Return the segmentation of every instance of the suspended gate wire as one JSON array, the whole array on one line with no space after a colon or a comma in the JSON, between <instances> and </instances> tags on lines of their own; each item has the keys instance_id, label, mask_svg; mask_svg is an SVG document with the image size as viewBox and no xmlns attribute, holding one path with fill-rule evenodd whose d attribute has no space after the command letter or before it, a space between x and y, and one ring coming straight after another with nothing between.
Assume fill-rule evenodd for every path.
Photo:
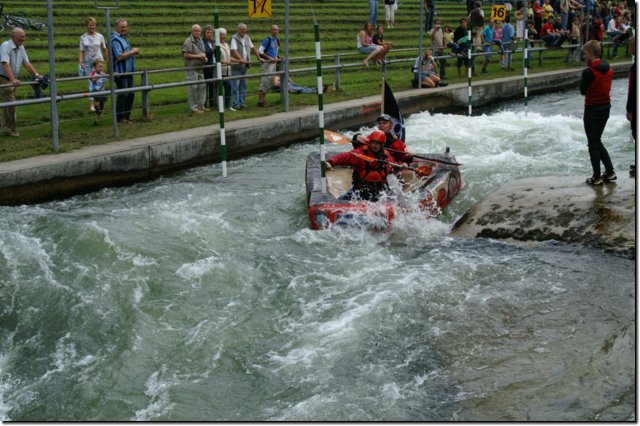
<instances>
[{"instance_id":1,"label":"suspended gate wire","mask_svg":"<svg viewBox=\"0 0 640 426\"><path fill-rule=\"evenodd\" d=\"M309 0L309 4L311 8L313 20L314 25L318 23L317 22L314 9L312 4L311 0Z\"/></svg>"}]
</instances>

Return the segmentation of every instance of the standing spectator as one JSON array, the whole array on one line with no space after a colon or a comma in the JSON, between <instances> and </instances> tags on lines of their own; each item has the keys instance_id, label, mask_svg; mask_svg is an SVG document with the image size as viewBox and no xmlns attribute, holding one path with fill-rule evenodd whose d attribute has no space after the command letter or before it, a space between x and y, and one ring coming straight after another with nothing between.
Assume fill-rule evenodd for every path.
<instances>
[{"instance_id":1,"label":"standing spectator","mask_svg":"<svg viewBox=\"0 0 640 426\"><path fill-rule=\"evenodd\" d=\"M96 19L90 16L86 21L87 32L80 36L79 49L79 76L88 77L92 71L94 60L99 59L103 61L108 59L107 49L103 35L96 32ZM90 111L95 111L94 103L94 99L90 97L89 106ZM88 87L91 87L90 82Z\"/></svg>"},{"instance_id":2,"label":"standing spectator","mask_svg":"<svg viewBox=\"0 0 640 426\"><path fill-rule=\"evenodd\" d=\"M207 24L205 27L203 40L206 59L204 70L204 77L206 81L215 77L215 69L214 65L216 64L215 57L215 50L214 29L211 24ZM208 105L209 109L213 109L215 105L216 93L215 87L216 83L214 81L206 83L206 99L205 105Z\"/></svg>"},{"instance_id":3,"label":"standing spectator","mask_svg":"<svg viewBox=\"0 0 640 426\"><path fill-rule=\"evenodd\" d=\"M251 50L262 64L263 60L256 49L247 33L248 31L246 24L240 23L238 26L238 32L231 37L230 50L232 56L235 60L232 64L231 68L232 76L241 76L246 75L250 62L250 52ZM247 109L246 100L247 84L245 79L236 79L232 81L233 109Z\"/></svg>"},{"instance_id":4,"label":"standing spectator","mask_svg":"<svg viewBox=\"0 0 640 426\"><path fill-rule=\"evenodd\" d=\"M190 35L184 42L182 46L182 55L184 59L186 77L186 81L198 81L202 82L204 79L204 65L207 60L204 44L200 37L201 33L201 28L198 24L194 24ZM204 105L206 101L206 85L202 83L187 86L189 110L193 113L205 113Z\"/></svg>"},{"instance_id":5,"label":"standing spectator","mask_svg":"<svg viewBox=\"0 0 640 426\"><path fill-rule=\"evenodd\" d=\"M576 16L573 19L569 35L569 43L572 45L580 45L580 32L581 25L580 18ZM573 64L573 62L579 63L581 51L578 47L570 47L569 50L570 60L570 64Z\"/></svg>"},{"instance_id":6,"label":"standing spectator","mask_svg":"<svg viewBox=\"0 0 640 426\"><path fill-rule=\"evenodd\" d=\"M370 8L369 15L369 22L371 22L374 27L377 23L378 7L378 0L369 0L369 10Z\"/></svg>"},{"instance_id":7,"label":"standing spectator","mask_svg":"<svg viewBox=\"0 0 640 426\"><path fill-rule=\"evenodd\" d=\"M21 28L16 27L12 29L11 38L0 45L0 61L3 65L0 69L0 85L12 85L8 87L0 87L0 95L5 102L14 102L17 88L22 84L18 77L22 65L31 73L35 79L41 77L29 61L24 45L26 36L25 31ZM13 106L2 109L2 113L0 116L0 124L5 135L14 137L18 137L16 107Z\"/></svg>"},{"instance_id":8,"label":"standing spectator","mask_svg":"<svg viewBox=\"0 0 640 426\"><path fill-rule=\"evenodd\" d=\"M461 70L463 63L466 69L469 65L468 53L467 52L471 45L471 40L469 37L467 29L467 19L462 18L459 25L454 32L454 38L455 42L447 45L457 57L456 65L458 77L462 75Z\"/></svg>"},{"instance_id":9,"label":"standing spectator","mask_svg":"<svg viewBox=\"0 0 640 426\"><path fill-rule=\"evenodd\" d=\"M135 71L135 66L134 57L140 54L139 48L131 48L127 38L128 28L127 20L119 19L116 24L116 31L111 34L111 56L113 59L114 79L117 89L124 89L134 87L133 75L119 75L117 74L131 73ZM135 95L134 92L117 94L116 109L117 122L121 123L123 122L130 123L134 122L131 118L132 107Z\"/></svg>"},{"instance_id":10,"label":"standing spectator","mask_svg":"<svg viewBox=\"0 0 640 426\"><path fill-rule=\"evenodd\" d=\"M610 114L610 93L613 76L613 72L608 63L601 59L601 47L598 41L592 40L584 44L582 50L583 58L587 66L582 73L580 84L580 93L585 96L585 105L583 121L586 135L588 140L588 150L594 175L585 181L591 185L601 185L604 181L608 182L616 179L616 175L607 150L603 144L601 138ZM605 165L605 173L601 176L600 162Z\"/></svg>"},{"instance_id":11,"label":"standing spectator","mask_svg":"<svg viewBox=\"0 0 640 426\"><path fill-rule=\"evenodd\" d=\"M263 73L272 73L276 71L276 67L279 60L278 55L278 49L281 44L281 40L278 37L279 29L277 25L273 24L271 27L270 35L264 38L258 50L258 52L264 60L263 65ZM267 91L271 88L273 80L273 76L265 76L260 80L258 107L264 107L267 105L265 99Z\"/></svg>"},{"instance_id":12,"label":"standing spectator","mask_svg":"<svg viewBox=\"0 0 640 426\"><path fill-rule=\"evenodd\" d=\"M231 75L231 68L230 64L234 61L230 53L230 47L226 42L227 28L219 28L220 47L220 51L221 73L223 77L227 77ZM223 79L224 97L224 108L230 109L231 105L232 91L232 86L231 81Z\"/></svg>"},{"instance_id":13,"label":"standing spectator","mask_svg":"<svg viewBox=\"0 0 640 426\"><path fill-rule=\"evenodd\" d=\"M637 78L636 69L636 63L637 61L635 57L636 53L636 42L635 37L631 37L628 42L629 53L634 56L634 61L629 71L628 90L628 94L626 106L626 115L627 119L630 123L632 135L635 143L636 139L637 124L636 103ZM630 166L630 173L631 177L635 177L635 164Z\"/></svg>"},{"instance_id":14,"label":"standing spectator","mask_svg":"<svg viewBox=\"0 0 640 426\"><path fill-rule=\"evenodd\" d=\"M470 12L468 17L468 21L471 26L471 29L479 34L483 29L485 16L483 11L481 7L482 3L476 0L474 9Z\"/></svg>"},{"instance_id":15,"label":"standing spectator","mask_svg":"<svg viewBox=\"0 0 640 426\"><path fill-rule=\"evenodd\" d=\"M89 81L90 85L89 92L95 92L104 91L104 85L107 79L107 75L104 72L104 62L100 59L95 59L93 65ZM96 115L94 123L97 125L104 109L104 105L107 99L107 95L99 95L94 97L95 101L95 106L94 110Z\"/></svg>"},{"instance_id":16,"label":"standing spectator","mask_svg":"<svg viewBox=\"0 0 640 426\"><path fill-rule=\"evenodd\" d=\"M540 4L539 0L535 0L532 7L534 27L535 27L537 33L540 33L543 23L543 8Z\"/></svg>"},{"instance_id":17,"label":"standing spectator","mask_svg":"<svg viewBox=\"0 0 640 426\"><path fill-rule=\"evenodd\" d=\"M425 0L425 1L424 5L426 14L425 27L425 31L428 32L432 30L435 15L436 13L435 4L435 0Z\"/></svg>"},{"instance_id":18,"label":"standing spectator","mask_svg":"<svg viewBox=\"0 0 640 426\"><path fill-rule=\"evenodd\" d=\"M511 65L512 63L513 41L515 34L515 30L511 22L511 16L507 15L505 18L505 23L502 28L502 46L504 50L504 57L502 61L502 68L508 71L512 71L514 70Z\"/></svg>"},{"instance_id":19,"label":"standing spectator","mask_svg":"<svg viewBox=\"0 0 640 426\"><path fill-rule=\"evenodd\" d=\"M431 40L431 44L433 51L434 56L440 57L444 55L444 49L446 45L444 41L444 31L441 24L441 20L437 17L434 21L434 25L430 33ZM446 64L446 59L442 58L439 59L440 65L440 78L444 79L446 74L445 70Z\"/></svg>"},{"instance_id":20,"label":"standing spectator","mask_svg":"<svg viewBox=\"0 0 640 426\"><path fill-rule=\"evenodd\" d=\"M550 2L550 0L544 0L542 7L542 22L544 22L548 21L548 19L554 15L554 9Z\"/></svg>"},{"instance_id":21,"label":"standing spectator","mask_svg":"<svg viewBox=\"0 0 640 426\"><path fill-rule=\"evenodd\" d=\"M488 25L483 29L481 34L482 40L483 52L485 53L484 57L484 61L482 67L481 74L488 74L487 67L491 60L492 55L491 54L492 47L494 36L494 29L493 31L494 24L494 20L490 18Z\"/></svg>"},{"instance_id":22,"label":"standing spectator","mask_svg":"<svg viewBox=\"0 0 640 426\"><path fill-rule=\"evenodd\" d=\"M395 16L395 11L397 7L397 0L385 0L385 18L387 22L387 28L394 28Z\"/></svg>"}]
</instances>

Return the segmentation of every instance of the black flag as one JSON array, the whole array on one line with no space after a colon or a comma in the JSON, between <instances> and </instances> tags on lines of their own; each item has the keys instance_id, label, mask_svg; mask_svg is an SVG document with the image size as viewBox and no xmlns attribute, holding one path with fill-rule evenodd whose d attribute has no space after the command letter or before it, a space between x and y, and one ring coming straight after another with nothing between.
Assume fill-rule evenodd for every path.
<instances>
[{"instance_id":1,"label":"black flag","mask_svg":"<svg viewBox=\"0 0 640 426\"><path fill-rule=\"evenodd\" d=\"M383 111L392 117L392 130L393 132L399 140L406 141L406 135L404 121L395 97L391 89L384 79L384 106Z\"/></svg>"}]
</instances>

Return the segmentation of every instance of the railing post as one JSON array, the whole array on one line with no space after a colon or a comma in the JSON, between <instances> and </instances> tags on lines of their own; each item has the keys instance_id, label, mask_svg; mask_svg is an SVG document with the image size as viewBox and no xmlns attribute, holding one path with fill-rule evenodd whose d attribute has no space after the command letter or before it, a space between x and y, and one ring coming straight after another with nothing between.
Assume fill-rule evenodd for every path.
<instances>
[{"instance_id":1,"label":"railing post","mask_svg":"<svg viewBox=\"0 0 640 426\"><path fill-rule=\"evenodd\" d=\"M335 54L335 63L336 67L335 69L334 86L334 90L339 92L340 88L340 70L339 66L341 65L340 59L340 55L339 54Z\"/></svg>"},{"instance_id":2,"label":"railing post","mask_svg":"<svg viewBox=\"0 0 640 426\"><path fill-rule=\"evenodd\" d=\"M141 95L142 97L142 110L143 116L145 120L149 120L150 116L149 112L149 101L148 90L144 90ZM146 69L142 71L141 80L141 85L144 87L148 86L148 74Z\"/></svg>"}]
</instances>

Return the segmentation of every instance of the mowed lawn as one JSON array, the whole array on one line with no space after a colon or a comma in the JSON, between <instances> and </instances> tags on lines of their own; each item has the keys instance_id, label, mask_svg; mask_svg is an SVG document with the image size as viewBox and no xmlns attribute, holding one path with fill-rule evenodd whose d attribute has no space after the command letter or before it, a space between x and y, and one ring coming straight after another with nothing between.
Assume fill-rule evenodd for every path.
<instances>
[{"instance_id":1,"label":"mowed lawn","mask_svg":"<svg viewBox=\"0 0 640 426\"><path fill-rule=\"evenodd\" d=\"M214 24L214 14L218 14L220 25L228 30L228 42L240 22L247 23L251 37L256 47L267 34L272 23L278 24L284 40L285 4L283 0L272 0L272 17L253 19L248 16L248 3L243 0L176 0L172 1L140 0L120 0L119 8L109 10L112 28L119 17L127 19L131 46L140 48L141 54L136 60L136 69L149 71L149 85L184 81L181 47L193 24ZM381 69L373 66L366 70L362 63L364 56L356 51L356 37L369 15L368 2L343 0L291 0L290 5L289 44L290 66L292 70L307 68L305 72L291 74L296 83L309 86L316 85L315 68L314 22L319 24L324 65L334 65L338 53L341 63L349 65L340 74L341 91L330 91L324 95L325 104L380 93ZM141 93L136 94L133 117L136 123L119 126L117 138L112 136L110 100L99 125L94 125L94 115L89 112L87 99L59 101L59 151L63 152L89 145L218 123L219 115L216 110L199 116L191 114L186 104L187 92L185 87L152 90L148 95L153 118L150 122L142 117ZM93 0L55 0L53 4L55 64L57 79L77 76L79 36L86 31L85 19L93 15L98 21L98 31L106 36L105 10L96 8ZM388 55L387 80L396 92L411 88L411 65L418 54L420 27L420 0L401 0L396 15L395 28L385 30L385 39L393 42L394 50ZM21 106L18 110L19 139L0 136L0 162L53 152L51 146L50 105ZM258 78L249 78L248 83L248 110L225 113L225 121L284 111L280 96L275 92L267 96L268 108L257 108ZM48 38L46 30L27 30L26 48L31 61L40 73L49 74ZM24 13L27 17L46 22L47 2L43 0L4 1L4 12L11 14ZM437 17L454 30L460 18L467 15L465 2L437 1ZM532 72L568 67L565 50L545 52L543 67L534 62ZM88 91L86 81L73 80L59 83L57 89L61 95ZM300 108L317 103L317 95L290 95L289 109ZM458 78L450 58L446 76L449 82L467 81L465 77ZM508 75L500 69L495 55L494 63L489 67L490 79ZM331 86L335 79L334 70L325 70L323 82ZM19 98L33 97L33 91L28 86L18 89ZM384 6L381 0L377 23L384 24ZM114 6L117 2L98 0L98 6ZM250 69L250 74L260 73L262 68L255 63ZM430 46L430 38L424 33L423 47ZM9 29L2 31L2 41L9 38ZM24 69L20 75L24 81L30 77ZM515 54L514 65L520 64L522 58ZM135 76L136 85L140 85L140 76ZM486 6L485 13L490 15L490 6Z\"/></svg>"}]
</instances>

